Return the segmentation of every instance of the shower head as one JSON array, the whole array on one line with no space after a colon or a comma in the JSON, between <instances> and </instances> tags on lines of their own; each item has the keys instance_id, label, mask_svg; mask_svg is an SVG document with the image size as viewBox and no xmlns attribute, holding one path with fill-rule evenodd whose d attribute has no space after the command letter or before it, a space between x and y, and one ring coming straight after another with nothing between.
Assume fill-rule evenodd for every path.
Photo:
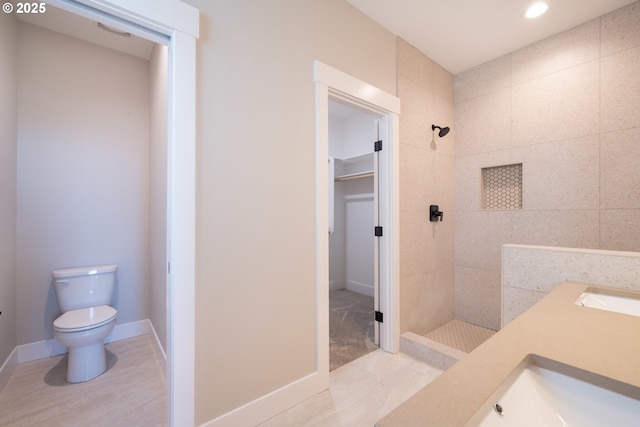
<instances>
[{"instance_id":1,"label":"shower head","mask_svg":"<svg viewBox=\"0 0 640 427\"><path fill-rule=\"evenodd\" d=\"M435 131L436 129L440 129L439 130L438 136L442 138L443 137L447 135L449 133L450 129L449 127L442 127L434 125L432 125L432 131Z\"/></svg>"}]
</instances>

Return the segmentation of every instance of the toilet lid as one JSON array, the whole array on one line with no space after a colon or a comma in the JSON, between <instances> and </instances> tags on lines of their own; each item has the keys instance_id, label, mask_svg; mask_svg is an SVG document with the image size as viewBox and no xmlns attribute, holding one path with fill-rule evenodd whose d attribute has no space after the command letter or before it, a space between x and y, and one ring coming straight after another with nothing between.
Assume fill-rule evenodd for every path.
<instances>
[{"instance_id":1,"label":"toilet lid","mask_svg":"<svg viewBox=\"0 0 640 427\"><path fill-rule=\"evenodd\" d=\"M73 310L65 312L54 321L53 325L56 330L70 332L78 330L83 330L95 328L107 323L116 317L117 311L112 307L105 305Z\"/></svg>"}]
</instances>

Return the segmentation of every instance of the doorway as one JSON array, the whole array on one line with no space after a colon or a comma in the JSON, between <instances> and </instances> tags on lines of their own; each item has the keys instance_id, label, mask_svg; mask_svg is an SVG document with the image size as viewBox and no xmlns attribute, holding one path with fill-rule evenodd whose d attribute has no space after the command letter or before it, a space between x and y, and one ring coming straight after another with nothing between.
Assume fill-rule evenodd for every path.
<instances>
[{"instance_id":1,"label":"doorway","mask_svg":"<svg viewBox=\"0 0 640 427\"><path fill-rule=\"evenodd\" d=\"M375 319L375 313L380 312L378 267L379 261L378 239L375 235L379 209L377 169L378 161L376 147L379 140L379 122L381 117L334 100L329 99L329 301L330 369L332 371L378 348L379 344L379 324Z\"/></svg>"},{"instance_id":2,"label":"doorway","mask_svg":"<svg viewBox=\"0 0 640 427\"><path fill-rule=\"evenodd\" d=\"M130 2L121 0L100 1L96 0L49 0L47 4L94 21L100 20L104 25L168 46L167 177L166 203L167 217L167 295L166 314L167 340L166 344L168 396L169 407L167 417L169 425L194 425L195 353L195 154L196 59L195 42L199 34L199 13L196 8L176 0L164 2L162 7L149 3Z\"/></svg>"},{"instance_id":3,"label":"doorway","mask_svg":"<svg viewBox=\"0 0 640 427\"><path fill-rule=\"evenodd\" d=\"M329 387L329 345L330 341L329 324L329 232L330 228L329 215L329 108L330 102L337 102L345 106L377 117L377 133L382 149L375 154L374 188L378 188L377 217L374 217L375 229L371 230L371 235L377 235L373 249L380 251L372 257L379 260L378 266L373 269L379 280L379 308L375 314L379 328L379 347L387 352L399 351L399 301L398 297L399 279L399 172L399 124L400 102L398 98L327 65L315 60L316 106L316 237L316 280L318 308L317 312L318 332L317 345L318 357L317 372L325 389Z\"/></svg>"}]
</instances>

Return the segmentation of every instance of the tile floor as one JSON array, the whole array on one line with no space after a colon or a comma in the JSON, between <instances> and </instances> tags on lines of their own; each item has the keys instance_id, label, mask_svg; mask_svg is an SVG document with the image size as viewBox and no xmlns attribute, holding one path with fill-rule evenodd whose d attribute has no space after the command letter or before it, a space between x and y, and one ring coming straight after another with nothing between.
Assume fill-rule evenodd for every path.
<instances>
[{"instance_id":1,"label":"tile floor","mask_svg":"<svg viewBox=\"0 0 640 427\"><path fill-rule=\"evenodd\" d=\"M329 319L330 349L330 372L378 348L374 340L374 298L345 289L329 291L329 304L330 308Z\"/></svg>"},{"instance_id":2,"label":"tile floor","mask_svg":"<svg viewBox=\"0 0 640 427\"><path fill-rule=\"evenodd\" d=\"M0 426L12 427L23 426L89 426L94 427L145 426L165 426L166 417L166 383L148 335L107 344L108 370L95 380L73 385L65 382L67 356L52 357L18 365L9 381L0 394ZM442 371L418 361L402 353L390 354L380 350L376 350L331 372L331 388L265 422L259 427L371 427L380 419L440 375Z\"/></svg>"},{"instance_id":3,"label":"tile floor","mask_svg":"<svg viewBox=\"0 0 640 427\"><path fill-rule=\"evenodd\" d=\"M18 365L0 395L0 426L6 427L29 426L66 426L116 427L123 426L156 427L166 425L166 382L153 349L150 335L145 335L107 344L107 371L91 381L71 385L65 381L67 355L42 359Z\"/></svg>"},{"instance_id":4,"label":"tile floor","mask_svg":"<svg viewBox=\"0 0 640 427\"><path fill-rule=\"evenodd\" d=\"M261 424L260 427L373 427L375 423L441 374L440 370L418 361L403 353L390 354L380 350L376 350L331 372L331 384L330 389L311 398Z\"/></svg>"}]
</instances>

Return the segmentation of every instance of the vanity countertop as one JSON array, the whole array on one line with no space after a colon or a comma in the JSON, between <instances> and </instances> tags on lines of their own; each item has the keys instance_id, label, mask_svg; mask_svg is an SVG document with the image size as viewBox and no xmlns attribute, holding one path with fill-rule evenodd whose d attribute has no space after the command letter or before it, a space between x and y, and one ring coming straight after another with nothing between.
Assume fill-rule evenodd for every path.
<instances>
[{"instance_id":1,"label":"vanity countertop","mask_svg":"<svg viewBox=\"0 0 640 427\"><path fill-rule=\"evenodd\" d=\"M377 423L376 427L462 427L527 355L535 354L640 387L640 317L578 306L573 304L587 288L608 289L604 287L567 282L560 285L552 292L435 380ZM631 293L640 297L640 292L627 291Z\"/></svg>"}]
</instances>

